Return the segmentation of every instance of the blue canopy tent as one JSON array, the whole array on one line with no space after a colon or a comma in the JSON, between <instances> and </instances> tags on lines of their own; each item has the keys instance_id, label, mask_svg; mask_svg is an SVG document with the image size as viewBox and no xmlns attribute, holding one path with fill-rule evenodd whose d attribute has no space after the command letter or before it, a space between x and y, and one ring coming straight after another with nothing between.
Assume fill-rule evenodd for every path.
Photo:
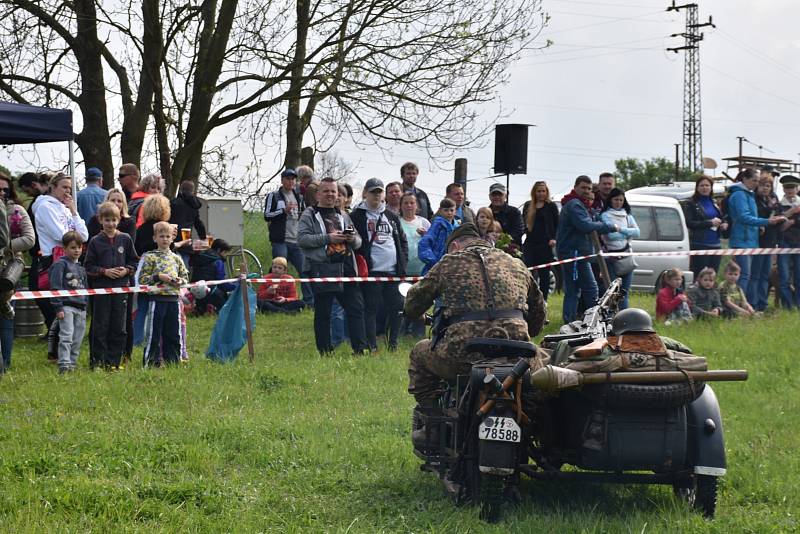
<instances>
[{"instance_id":1,"label":"blue canopy tent","mask_svg":"<svg viewBox=\"0 0 800 534\"><path fill-rule=\"evenodd\" d=\"M73 146L72 111L40 107L16 103L0 102L0 145L22 144L67 141L69 145L69 165L73 183L73 191L76 190L74 166Z\"/></svg>"}]
</instances>

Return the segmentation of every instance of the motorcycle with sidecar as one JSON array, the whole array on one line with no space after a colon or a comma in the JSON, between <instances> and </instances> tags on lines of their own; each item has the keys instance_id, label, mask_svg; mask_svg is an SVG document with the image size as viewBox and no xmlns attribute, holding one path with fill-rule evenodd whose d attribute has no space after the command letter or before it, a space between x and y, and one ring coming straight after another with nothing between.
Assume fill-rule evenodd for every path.
<instances>
[{"instance_id":1,"label":"motorcycle with sidecar","mask_svg":"<svg viewBox=\"0 0 800 534\"><path fill-rule=\"evenodd\" d=\"M715 516L718 480L726 471L723 425L718 401L708 382L719 380L746 380L746 371L580 373L549 364L533 343L505 339L477 338L468 341L465 350L476 354L476 359L469 372L444 385L439 407L434 411L415 408L412 421L414 452L423 462L420 469L437 474L456 502L477 504L484 521L499 520L503 503L517 496L521 475L544 481L582 481L598 483L664 484L672 486L676 495L707 518ZM583 326L573 324L563 333L544 337L543 346L563 341L579 346L606 332L615 314L620 288L613 284L595 307L586 311Z\"/></svg>"}]
</instances>

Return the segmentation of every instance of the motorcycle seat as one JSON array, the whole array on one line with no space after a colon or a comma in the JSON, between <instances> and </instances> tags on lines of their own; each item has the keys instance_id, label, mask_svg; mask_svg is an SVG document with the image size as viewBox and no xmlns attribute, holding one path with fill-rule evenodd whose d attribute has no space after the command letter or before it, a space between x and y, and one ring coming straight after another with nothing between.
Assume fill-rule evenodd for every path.
<instances>
[{"instance_id":1,"label":"motorcycle seat","mask_svg":"<svg viewBox=\"0 0 800 534\"><path fill-rule=\"evenodd\" d=\"M482 354L487 357L518 357L531 358L535 356L537 350L536 345L530 342L526 341L479 337L468 340L465 345L465 352L477 352Z\"/></svg>"}]
</instances>

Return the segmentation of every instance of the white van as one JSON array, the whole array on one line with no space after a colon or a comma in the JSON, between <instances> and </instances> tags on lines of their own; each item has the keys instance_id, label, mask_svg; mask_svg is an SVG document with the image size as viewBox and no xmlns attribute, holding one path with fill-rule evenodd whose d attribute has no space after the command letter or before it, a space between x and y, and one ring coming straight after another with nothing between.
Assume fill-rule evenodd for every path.
<instances>
[{"instance_id":1,"label":"white van","mask_svg":"<svg viewBox=\"0 0 800 534\"><path fill-rule=\"evenodd\" d=\"M645 195L626 193L626 198L631 208L631 212L640 229L640 236L632 241L633 252L670 252L690 250L688 233L683 212L677 199L665 196ZM679 255L677 256L654 256L636 257L637 267L634 272L631 289L639 291L656 292L661 288L661 277L664 271L676 267L684 271L684 281L687 286L693 282L693 274L689 269L689 255Z\"/></svg>"}]
</instances>

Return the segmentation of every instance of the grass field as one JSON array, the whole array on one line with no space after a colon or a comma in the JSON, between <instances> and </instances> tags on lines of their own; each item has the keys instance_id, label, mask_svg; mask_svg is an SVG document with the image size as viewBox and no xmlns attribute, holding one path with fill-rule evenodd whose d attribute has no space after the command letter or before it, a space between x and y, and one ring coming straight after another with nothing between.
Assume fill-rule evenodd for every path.
<instances>
[{"instance_id":1,"label":"grass field","mask_svg":"<svg viewBox=\"0 0 800 534\"><path fill-rule=\"evenodd\" d=\"M788 532L798 530L798 499L800 383L796 369L798 315L784 312L758 321L745 320L662 328L662 333L681 339L708 358L713 368L749 368L750 381L716 385L725 424L730 471L722 483L717 519L711 523L686 510L665 487L584 485L523 481L523 503L507 510L505 523L491 527L479 521L475 508L452 506L435 476L418 471L419 461L411 452L409 424L412 399L405 393L408 341L397 352L353 359L343 347L335 357L322 359L315 352L309 312L293 318L258 316L255 340L257 360L250 365L244 351L236 362L222 366L203 358L213 319L191 319L189 327L191 362L184 367L143 371L138 361L120 373L88 372L84 352L79 373L59 377L44 361L43 342L19 339L14 350L12 371L0 380L0 532L144 531L195 532ZM652 310L651 296L634 296L634 303Z\"/></svg>"}]
</instances>

